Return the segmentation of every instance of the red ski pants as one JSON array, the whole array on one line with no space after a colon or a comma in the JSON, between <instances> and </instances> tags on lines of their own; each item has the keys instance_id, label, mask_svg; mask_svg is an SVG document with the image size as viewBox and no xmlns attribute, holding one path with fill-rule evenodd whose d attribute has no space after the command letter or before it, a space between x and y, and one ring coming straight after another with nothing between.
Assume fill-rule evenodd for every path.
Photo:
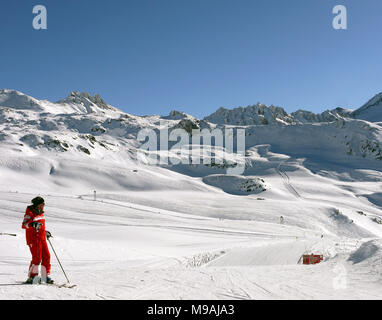
<instances>
[{"instance_id":1,"label":"red ski pants","mask_svg":"<svg viewBox=\"0 0 382 320\"><path fill-rule=\"evenodd\" d=\"M33 278L39 274L38 268L40 264L42 265L41 272L42 277L47 277L45 276L50 275L51 268L50 259L50 254L47 242L46 240L41 241L41 239L38 243L38 248L37 245L37 239L35 244L31 243L29 246L32 256L32 261L31 261L28 274L30 278Z\"/></svg>"}]
</instances>

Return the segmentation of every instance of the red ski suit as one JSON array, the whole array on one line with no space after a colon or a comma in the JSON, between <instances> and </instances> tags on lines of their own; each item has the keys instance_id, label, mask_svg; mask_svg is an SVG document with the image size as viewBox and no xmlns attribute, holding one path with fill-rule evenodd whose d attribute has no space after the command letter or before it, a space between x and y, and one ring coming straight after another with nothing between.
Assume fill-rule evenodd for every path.
<instances>
[{"instance_id":1,"label":"red ski suit","mask_svg":"<svg viewBox=\"0 0 382 320\"><path fill-rule=\"evenodd\" d=\"M44 212L40 212L33 206L29 206L26 211L22 225L22 228L26 230L26 241L32 255L32 260L30 264L28 275L31 279L38 275L38 268L41 263L45 270L42 268L41 272L44 277L50 274L51 267L50 260L50 254L49 249L47 243L46 236L45 223ZM42 224L38 231L34 228L29 225L33 222L37 222Z\"/></svg>"}]
</instances>

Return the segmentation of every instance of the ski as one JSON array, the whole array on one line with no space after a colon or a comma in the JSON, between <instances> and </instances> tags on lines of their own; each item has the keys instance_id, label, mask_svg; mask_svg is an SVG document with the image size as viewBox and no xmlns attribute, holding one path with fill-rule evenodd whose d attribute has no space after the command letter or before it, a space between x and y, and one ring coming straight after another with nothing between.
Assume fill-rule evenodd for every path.
<instances>
[{"instance_id":1,"label":"ski","mask_svg":"<svg viewBox=\"0 0 382 320\"><path fill-rule=\"evenodd\" d=\"M58 284L52 284L55 285L59 288L63 288L72 289L78 286L76 285L68 284L64 284L60 285Z\"/></svg>"},{"instance_id":2,"label":"ski","mask_svg":"<svg viewBox=\"0 0 382 320\"><path fill-rule=\"evenodd\" d=\"M61 284L51 283L47 283L39 281L34 283L20 282L19 282L14 285L28 285L26 286L40 285L51 286L59 288L63 288L72 289L78 286L73 284L67 283Z\"/></svg>"},{"instance_id":3,"label":"ski","mask_svg":"<svg viewBox=\"0 0 382 320\"><path fill-rule=\"evenodd\" d=\"M51 283L53 284L45 283L41 283L42 285L53 286L57 287L58 288L63 288L72 289L76 287L77 287L77 285L73 285L68 283L61 284Z\"/></svg>"}]
</instances>

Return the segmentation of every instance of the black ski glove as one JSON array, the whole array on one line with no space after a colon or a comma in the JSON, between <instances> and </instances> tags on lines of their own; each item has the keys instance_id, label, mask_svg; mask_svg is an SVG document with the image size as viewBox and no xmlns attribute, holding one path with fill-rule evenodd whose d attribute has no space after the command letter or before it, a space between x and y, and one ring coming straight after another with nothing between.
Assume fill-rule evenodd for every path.
<instances>
[{"instance_id":1,"label":"black ski glove","mask_svg":"<svg viewBox=\"0 0 382 320\"><path fill-rule=\"evenodd\" d=\"M53 238L52 234L50 233L52 232L46 231L46 236L49 240L49 238Z\"/></svg>"},{"instance_id":2,"label":"black ski glove","mask_svg":"<svg viewBox=\"0 0 382 320\"><path fill-rule=\"evenodd\" d=\"M32 227L38 229L42 226L42 223L37 222L33 222L29 225Z\"/></svg>"}]
</instances>

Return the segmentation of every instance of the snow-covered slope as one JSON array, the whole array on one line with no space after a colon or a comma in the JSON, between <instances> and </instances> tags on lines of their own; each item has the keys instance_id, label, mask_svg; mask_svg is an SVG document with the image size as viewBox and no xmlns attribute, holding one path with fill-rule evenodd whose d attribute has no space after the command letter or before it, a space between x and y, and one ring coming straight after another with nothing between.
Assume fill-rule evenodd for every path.
<instances>
[{"instance_id":1,"label":"snow-covered slope","mask_svg":"<svg viewBox=\"0 0 382 320\"><path fill-rule=\"evenodd\" d=\"M8 106L14 109L21 109L37 111L39 112L44 110L39 101L18 91L14 90L0 89L0 106Z\"/></svg>"},{"instance_id":2,"label":"snow-covered slope","mask_svg":"<svg viewBox=\"0 0 382 320\"><path fill-rule=\"evenodd\" d=\"M22 110L26 112L30 111L45 114L57 115L58 114L84 114L93 113L106 115L110 115L114 113L121 113L121 111L105 103L99 95L92 97L89 93L73 92L66 98L55 103L50 102L46 100L38 100L15 90L0 89L0 106L18 110Z\"/></svg>"},{"instance_id":3,"label":"snow-covered slope","mask_svg":"<svg viewBox=\"0 0 382 320\"><path fill-rule=\"evenodd\" d=\"M227 110L217 110L218 122L211 118L203 120L175 111L168 116L133 116L110 106L98 96L74 92L67 98L55 103L37 100L16 91L1 90L0 98L0 233L16 233L17 237L0 236L0 298L11 299L223 299L380 299L382 275L380 269L382 225L382 200L380 186L382 182L382 128L379 124L347 116L350 110L338 109L318 118L305 112L288 115L281 109L259 105L230 114ZM141 129L152 129L158 132L165 126L190 131L195 128L226 129L245 129L246 137L245 168L243 175L226 174L228 169L236 159L223 148L206 153L208 157L225 157L231 160L217 166L214 162L197 164L172 163L150 166L138 160L140 144L136 137ZM56 288L13 286L25 279L29 260L29 252L20 226L27 205L37 193L45 197L48 229L54 234L53 243L72 282L79 284L75 290L60 290ZM301 266L301 256L306 253L324 254L324 262L314 266ZM53 257L53 277L59 282L66 281ZM171 159L182 160L182 155L175 151L170 152Z\"/></svg>"},{"instance_id":4,"label":"snow-covered slope","mask_svg":"<svg viewBox=\"0 0 382 320\"><path fill-rule=\"evenodd\" d=\"M366 120L372 122L382 122L382 91L370 100L363 106L352 113L352 116L358 119Z\"/></svg>"}]
</instances>

